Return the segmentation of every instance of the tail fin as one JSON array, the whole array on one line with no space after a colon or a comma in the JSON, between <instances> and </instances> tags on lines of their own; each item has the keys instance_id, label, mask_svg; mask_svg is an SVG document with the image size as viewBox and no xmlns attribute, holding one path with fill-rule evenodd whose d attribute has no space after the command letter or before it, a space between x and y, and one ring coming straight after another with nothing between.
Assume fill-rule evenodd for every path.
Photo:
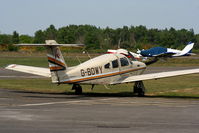
<instances>
[{"instance_id":1,"label":"tail fin","mask_svg":"<svg viewBox=\"0 0 199 133\"><path fill-rule=\"evenodd\" d=\"M46 40L47 55L49 66L51 73L52 82L54 83L58 83L64 79L67 78L66 74L67 68L67 66L60 50L59 46L56 46L57 42L53 40Z\"/></svg>"},{"instance_id":2,"label":"tail fin","mask_svg":"<svg viewBox=\"0 0 199 133\"><path fill-rule=\"evenodd\" d=\"M67 73L66 75L67 70L67 66L61 52L59 47L61 46L72 47L80 47L85 45L83 44L56 44L58 43L54 40L46 40L46 44L18 44L16 45L23 46L45 46L47 49L47 56L50 70L51 74L52 82L55 83L59 83L64 80L68 78Z\"/></svg>"},{"instance_id":3,"label":"tail fin","mask_svg":"<svg viewBox=\"0 0 199 133\"><path fill-rule=\"evenodd\" d=\"M183 49L180 55L184 55L188 53L191 53L192 48L193 50L194 43L189 42L187 46Z\"/></svg>"}]
</instances>

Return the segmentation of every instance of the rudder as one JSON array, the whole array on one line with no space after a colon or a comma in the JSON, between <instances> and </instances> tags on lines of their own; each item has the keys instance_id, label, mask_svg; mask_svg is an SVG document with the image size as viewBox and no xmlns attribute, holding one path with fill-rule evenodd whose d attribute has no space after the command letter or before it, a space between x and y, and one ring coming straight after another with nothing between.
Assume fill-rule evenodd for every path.
<instances>
[{"instance_id":1,"label":"rudder","mask_svg":"<svg viewBox=\"0 0 199 133\"><path fill-rule=\"evenodd\" d=\"M60 83L60 81L61 81L67 77L67 75L66 77L67 66L64 59L59 47L59 44L58 46L54 45L58 43L54 40L46 40L47 55L49 66L49 67L51 74L52 82L55 83Z\"/></svg>"}]
</instances>

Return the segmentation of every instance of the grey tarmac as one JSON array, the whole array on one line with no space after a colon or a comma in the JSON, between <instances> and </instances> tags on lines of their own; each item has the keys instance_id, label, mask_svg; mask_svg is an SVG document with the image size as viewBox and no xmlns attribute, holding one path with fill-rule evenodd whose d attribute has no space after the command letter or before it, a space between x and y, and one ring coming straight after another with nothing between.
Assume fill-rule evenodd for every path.
<instances>
[{"instance_id":1,"label":"grey tarmac","mask_svg":"<svg viewBox=\"0 0 199 133\"><path fill-rule=\"evenodd\" d=\"M133 97L98 97L82 95L83 96L71 95L30 93L19 91L3 89L0 89L0 133L53 133L57 132L62 133L103 133L130 133L134 132L139 133L157 133L161 132L168 133L180 133L184 132L189 133L198 133L199 129L199 99L162 98L160 97L147 97L143 98Z\"/></svg>"}]
</instances>

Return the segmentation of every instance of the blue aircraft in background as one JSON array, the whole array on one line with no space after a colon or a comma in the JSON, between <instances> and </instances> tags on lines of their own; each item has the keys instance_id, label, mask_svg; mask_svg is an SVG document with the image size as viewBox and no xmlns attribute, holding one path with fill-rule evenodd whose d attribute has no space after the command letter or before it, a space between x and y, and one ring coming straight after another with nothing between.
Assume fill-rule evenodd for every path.
<instances>
[{"instance_id":1,"label":"blue aircraft in background","mask_svg":"<svg viewBox=\"0 0 199 133\"><path fill-rule=\"evenodd\" d=\"M155 47L145 50L139 50L136 52L144 57L176 57L185 56L196 55L192 53L191 52L192 48L193 50L194 43L190 42L189 42L187 46L182 50L173 49L169 48L159 47Z\"/></svg>"}]
</instances>

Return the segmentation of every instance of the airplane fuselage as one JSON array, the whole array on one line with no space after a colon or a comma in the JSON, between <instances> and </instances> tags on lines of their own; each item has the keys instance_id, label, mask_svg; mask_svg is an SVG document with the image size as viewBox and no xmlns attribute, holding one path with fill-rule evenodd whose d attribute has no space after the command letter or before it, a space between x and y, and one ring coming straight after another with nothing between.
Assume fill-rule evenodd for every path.
<instances>
[{"instance_id":1,"label":"airplane fuselage","mask_svg":"<svg viewBox=\"0 0 199 133\"><path fill-rule=\"evenodd\" d=\"M67 79L59 82L62 83L68 83L75 84L73 83L82 84L110 84L116 81L124 80L126 78L130 76L142 74L146 68L146 66L144 63L137 61L132 61L128 58L125 56L121 54L106 54L99 56L89 60L71 69L66 72L66 77L63 79Z\"/></svg>"}]
</instances>

